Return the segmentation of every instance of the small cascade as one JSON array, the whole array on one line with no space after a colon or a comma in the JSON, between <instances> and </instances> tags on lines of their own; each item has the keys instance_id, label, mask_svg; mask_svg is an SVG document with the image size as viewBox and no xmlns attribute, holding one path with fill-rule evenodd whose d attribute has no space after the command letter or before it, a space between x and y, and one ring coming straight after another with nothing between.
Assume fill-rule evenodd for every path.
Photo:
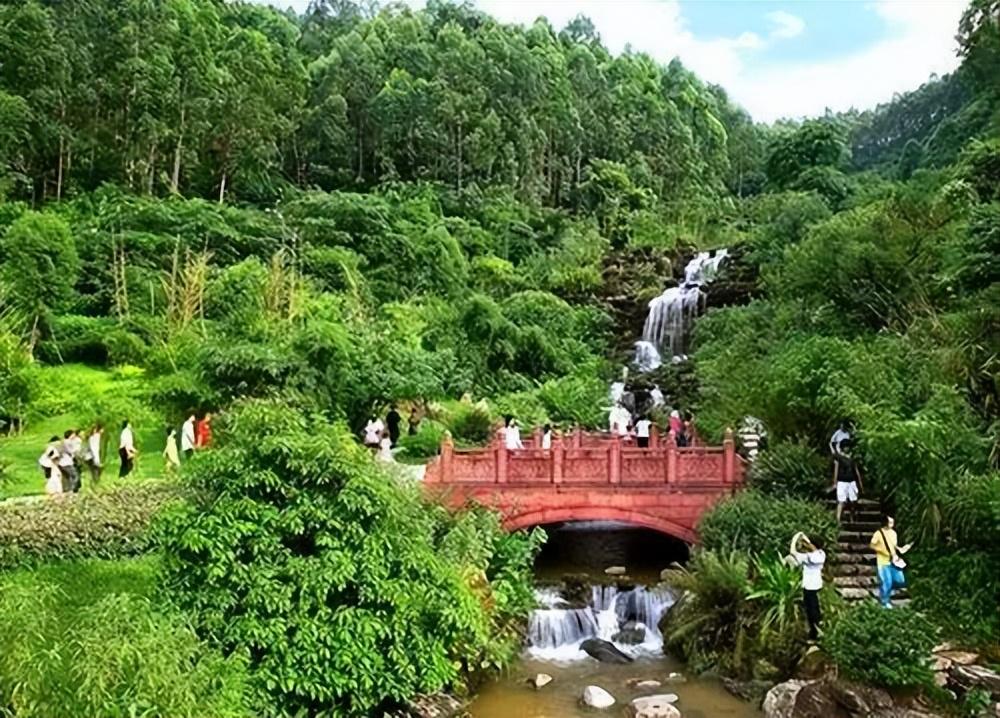
<instances>
[{"instance_id":1,"label":"small cascade","mask_svg":"<svg viewBox=\"0 0 1000 718\"><path fill-rule=\"evenodd\" d=\"M665 610L673 604L674 598L670 592L661 587L651 588L640 586L624 591L616 586L597 585L592 587L590 602L586 607L569 607L556 590L539 588L535 593L540 607L533 611L529 620L528 634L529 644L527 651L533 658L556 661L575 661L589 658L579 647L588 638L597 638L614 642L618 648L632 656L659 654L662 649L662 637L657 626ZM612 641L622 628L631 621L645 628L645 639L639 644L620 643Z\"/></svg>"},{"instance_id":2,"label":"small cascade","mask_svg":"<svg viewBox=\"0 0 1000 718\"><path fill-rule=\"evenodd\" d=\"M703 287L713 279L729 252L725 248L713 252L700 252L686 265L684 280L679 286L669 288L649 302L649 311L644 326L642 340L636 343L635 363L641 371L651 371L661 366L664 354L675 361L684 360L692 321L704 308Z\"/></svg>"}]
</instances>

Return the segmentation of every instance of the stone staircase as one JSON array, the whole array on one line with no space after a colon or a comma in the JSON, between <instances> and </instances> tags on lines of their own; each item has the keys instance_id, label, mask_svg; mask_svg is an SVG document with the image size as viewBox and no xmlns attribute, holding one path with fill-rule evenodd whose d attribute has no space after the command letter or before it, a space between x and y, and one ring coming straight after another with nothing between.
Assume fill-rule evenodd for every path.
<instances>
[{"instance_id":1,"label":"stone staircase","mask_svg":"<svg viewBox=\"0 0 1000 718\"><path fill-rule=\"evenodd\" d=\"M829 572L840 595L848 602L854 602L870 598L879 599L879 584L875 564L875 555L869 545L872 534L880 528L881 518L880 508L877 500L859 500L854 516L849 518L845 511L835 551L829 552ZM909 601L905 588L894 592L892 602L894 606L906 605ZM830 502L831 510L835 510L836 503Z\"/></svg>"}]
</instances>

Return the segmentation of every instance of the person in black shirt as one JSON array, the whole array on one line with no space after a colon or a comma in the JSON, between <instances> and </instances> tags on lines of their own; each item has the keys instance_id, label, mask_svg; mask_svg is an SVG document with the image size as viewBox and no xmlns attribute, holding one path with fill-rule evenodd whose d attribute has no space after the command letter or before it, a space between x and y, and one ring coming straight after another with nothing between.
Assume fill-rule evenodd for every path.
<instances>
[{"instance_id":1,"label":"person in black shirt","mask_svg":"<svg viewBox=\"0 0 1000 718\"><path fill-rule=\"evenodd\" d=\"M855 505L858 499L861 488L861 474L856 462L851 455L852 442L849 438L840 443L839 452L834 458L834 485L837 496L837 504L836 515L838 523L840 522L844 506L846 504L853 520L855 509Z\"/></svg>"},{"instance_id":2,"label":"person in black shirt","mask_svg":"<svg viewBox=\"0 0 1000 718\"><path fill-rule=\"evenodd\" d=\"M392 448L396 446L400 435L401 417L394 404L386 416L386 424Z\"/></svg>"}]
</instances>

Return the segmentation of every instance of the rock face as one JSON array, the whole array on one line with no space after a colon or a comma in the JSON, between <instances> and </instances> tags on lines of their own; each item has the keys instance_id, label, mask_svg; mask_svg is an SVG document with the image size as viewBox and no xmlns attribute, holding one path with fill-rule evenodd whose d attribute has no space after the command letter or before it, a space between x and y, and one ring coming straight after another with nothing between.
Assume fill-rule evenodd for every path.
<instances>
[{"instance_id":1,"label":"rock face","mask_svg":"<svg viewBox=\"0 0 1000 718\"><path fill-rule=\"evenodd\" d=\"M936 718L936 714L898 705L886 691L835 680L793 680L777 685L768 692L763 705L765 718Z\"/></svg>"},{"instance_id":2,"label":"rock face","mask_svg":"<svg viewBox=\"0 0 1000 718\"><path fill-rule=\"evenodd\" d=\"M613 696L601 687L594 685L589 685L584 689L581 700L587 706L598 709L606 709L615 704L615 700Z\"/></svg>"},{"instance_id":3,"label":"rock face","mask_svg":"<svg viewBox=\"0 0 1000 718\"><path fill-rule=\"evenodd\" d=\"M674 694L664 694L637 698L632 701L627 712L631 718L681 718L681 713L673 704L679 698Z\"/></svg>"},{"instance_id":4,"label":"rock face","mask_svg":"<svg viewBox=\"0 0 1000 718\"><path fill-rule=\"evenodd\" d=\"M646 633L645 627L634 621L628 621L619 632L615 634L612 638L614 642L632 645L637 645L644 642Z\"/></svg>"},{"instance_id":5,"label":"rock face","mask_svg":"<svg viewBox=\"0 0 1000 718\"><path fill-rule=\"evenodd\" d=\"M964 691L978 688L986 691L996 698L1000 699L1000 674L993 671L983 666L973 665L952 665L948 673L949 684L954 684Z\"/></svg>"},{"instance_id":6,"label":"rock face","mask_svg":"<svg viewBox=\"0 0 1000 718\"><path fill-rule=\"evenodd\" d=\"M623 664L632 662L634 659L624 653L610 642L599 639L588 639L581 644L581 648L589 655L597 660L602 662Z\"/></svg>"}]
</instances>

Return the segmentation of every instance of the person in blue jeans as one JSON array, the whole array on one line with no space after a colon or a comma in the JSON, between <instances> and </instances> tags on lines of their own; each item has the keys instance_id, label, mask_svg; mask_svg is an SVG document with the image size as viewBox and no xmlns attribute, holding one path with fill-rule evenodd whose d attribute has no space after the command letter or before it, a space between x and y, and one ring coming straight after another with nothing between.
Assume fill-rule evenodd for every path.
<instances>
[{"instance_id":1,"label":"person in blue jeans","mask_svg":"<svg viewBox=\"0 0 1000 718\"><path fill-rule=\"evenodd\" d=\"M880 587L880 601L883 607L891 608L892 591L896 588L901 588L906 586L904 570L906 565L901 555L911 550L912 544L898 546L898 540L894 525L894 518L887 514L883 516L882 526L873 533L870 544L875 553Z\"/></svg>"}]
</instances>

